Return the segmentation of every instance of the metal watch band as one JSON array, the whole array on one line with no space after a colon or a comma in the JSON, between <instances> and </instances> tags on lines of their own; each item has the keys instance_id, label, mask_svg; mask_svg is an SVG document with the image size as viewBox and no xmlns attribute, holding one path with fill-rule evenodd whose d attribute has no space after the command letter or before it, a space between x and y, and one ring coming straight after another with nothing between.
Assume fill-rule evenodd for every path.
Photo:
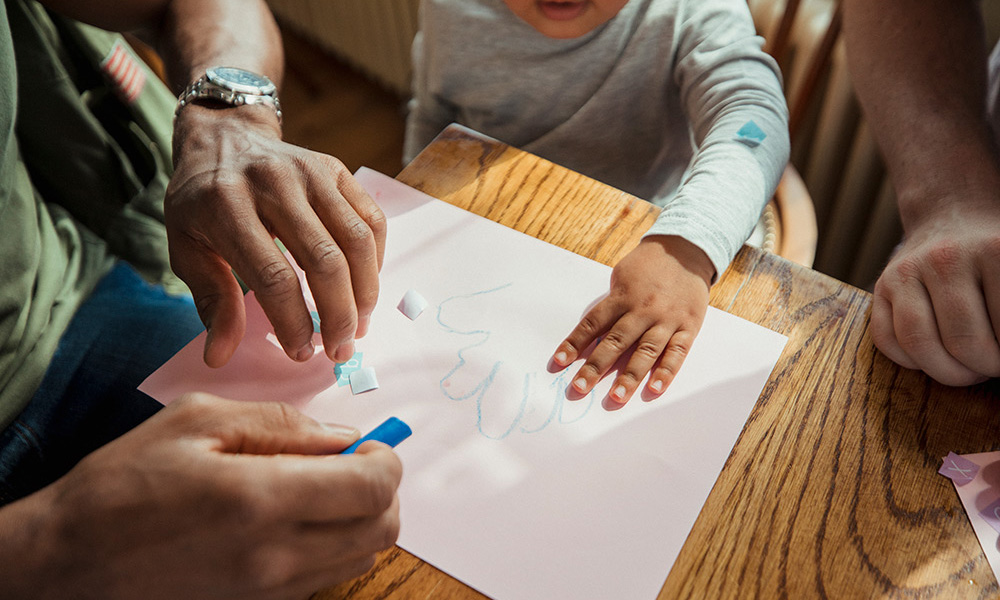
<instances>
[{"instance_id":1,"label":"metal watch band","mask_svg":"<svg viewBox=\"0 0 1000 600\"><path fill-rule=\"evenodd\" d=\"M190 84L178 98L178 102L175 111L175 118L186 105L198 99L210 99L234 107L259 104L271 106L275 111L279 124L282 120L282 111L277 96L248 94L222 88L209 82L205 75Z\"/></svg>"}]
</instances>

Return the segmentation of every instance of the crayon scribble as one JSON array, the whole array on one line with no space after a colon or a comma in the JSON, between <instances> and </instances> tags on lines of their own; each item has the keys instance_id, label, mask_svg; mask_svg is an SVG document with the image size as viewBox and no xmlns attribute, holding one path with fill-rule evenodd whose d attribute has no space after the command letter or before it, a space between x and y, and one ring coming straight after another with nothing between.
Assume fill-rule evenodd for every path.
<instances>
[{"instance_id":1,"label":"crayon scribble","mask_svg":"<svg viewBox=\"0 0 1000 600\"><path fill-rule=\"evenodd\" d=\"M443 330L458 335L471 337L470 343L457 350L457 363L439 380L439 389L445 397L453 401L462 401L475 398L478 431L487 438L498 440L504 439L516 430L528 434L541 431L554 422L569 424L584 418L594 403L595 395L592 390L586 398L570 403L580 407L578 415L571 416L567 414L566 390L568 385L566 368L555 379L540 389L537 381L539 372L525 373L520 402L508 427L501 434L490 433L484 425L484 400L503 365L503 361L495 361L487 374L474 385L470 391L453 393L450 378L469 364L465 354L472 349L486 345L493 333L488 329L474 328L466 330L456 328L445 321L444 315L446 304L456 300L473 298L497 292L512 287L512 282L497 287L468 294L449 297L437 306L437 322ZM548 402L552 403L547 415L539 425L531 426L524 424L526 418L538 413L535 409Z\"/></svg>"}]
</instances>

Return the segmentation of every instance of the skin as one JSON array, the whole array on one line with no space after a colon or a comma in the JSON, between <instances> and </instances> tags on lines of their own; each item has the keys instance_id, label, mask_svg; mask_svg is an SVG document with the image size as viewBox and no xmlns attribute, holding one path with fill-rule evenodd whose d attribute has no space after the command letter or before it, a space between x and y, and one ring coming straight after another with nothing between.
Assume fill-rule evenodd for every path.
<instances>
[{"instance_id":1,"label":"skin","mask_svg":"<svg viewBox=\"0 0 1000 600\"><path fill-rule=\"evenodd\" d=\"M601 339L574 377L568 394L582 395L588 393L621 357L627 357L627 363L613 383L609 397L619 404L627 403L647 373L651 374L644 393L650 398L659 397L671 383L688 354L704 320L709 300L709 291L715 270L707 255L695 245L677 236L648 236L613 268L610 294L590 310L566 339L558 347L552 359L560 367L569 367L596 339Z\"/></svg>"},{"instance_id":2,"label":"skin","mask_svg":"<svg viewBox=\"0 0 1000 600\"><path fill-rule=\"evenodd\" d=\"M369 570L376 552L391 546L398 535L398 488L402 466L391 449L374 441L363 444L354 456L333 456L360 437L354 428L322 425L279 403L240 403L195 393L178 400L128 434L92 453L56 483L0 509L0 596L22 598L299 598ZM353 336L363 334L377 295L377 276L384 240L384 217L337 160L283 143L275 112L264 105L233 108L188 105L175 123L175 171L165 204L173 268L189 283L211 336L204 355L209 365L225 364L242 337L245 319L241 292L228 268L233 267L258 295L287 353L298 358L311 347L312 324L291 268L272 246L271 235L280 236L306 271L323 323L323 342L337 358L350 352ZM48 8L105 28L147 31L165 58L174 88L178 91L214 64L245 67L280 82L282 57L277 28L262 2L255 0L47 0Z\"/></svg>"},{"instance_id":3,"label":"skin","mask_svg":"<svg viewBox=\"0 0 1000 600\"><path fill-rule=\"evenodd\" d=\"M701 249L677 236L651 236L645 239L613 269L609 295L588 312L555 352L551 361L558 367L569 367L595 340L600 340L575 376L567 393L570 398L586 395L621 358L628 361L613 383L609 396L612 401L623 404L629 400L647 374L652 373L644 393L649 398L659 397L670 384L684 361L705 317L714 269L708 257ZM573 0L565 2L547 2L543 0L505 0L506 5L516 15L544 35L558 39L569 39L583 36L613 18L626 4L628 0Z\"/></svg>"},{"instance_id":4,"label":"skin","mask_svg":"<svg viewBox=\"0 0 1000 600\"><path fill-rule=\"evenodd\" d=\"M1000 161L986 116L986 49L979 5L973 0L888 0L878 3L844 0L844 24L849 63L856 92L881 149L896 191L906 237L875 285L871 322L874 342L885 355L905 368L920 369L944 385L963 386L1000 376L1000 168Z\"/></svg>"},{"instance_id":5,"label":"skin","mask_svg":"<svg viewBox=\"0 0 1000 600\"><path fill-rule=\"evenodd\" d=\"M88 456L61 480L0 510L0 578L5 598L234 598L247 599L304 598L316 590L362 574L372 566L376 552L392 546L399 529L397 489L402 467L391 449L377 442L366 442L351 456L326 456L344 449L360 436L353 428L322 425L279 403L247 404L195 393L180 399L134 430Z\"/></svg>"},{"instance_id":6,"label":"skin","mask_svg":"<svg viewBox=\"0 0 1000 600\"><path fill-rule=\"evenodd\" d=\"M386 226L384 214L337 159L283 142L276 114L270 107L258 105L237 108L190 104L182 110L175 121L174 150L175 171L164 203L172 268L190 286L200 315L209 332L203 358L214 368L226 364L246 331L242 292L232 270L254 291L287 355L297 361L313 356L312 323L297 277L272 240L279 237L305 272L319 312L324 347L330 358L340 363L353 356L353 339L365 335L378 295L378 274L383 257ZM109 29L146 31L164 58L171 85L178 93L213 65L235 66L265 75L280 86L283 58L279 32L262 0L133 0L129 2L48 0L47 6L75 18Z\"/></svg>"},{"instance_id":7,"label":"skin","mask_svg":"<svg viewBox=\"0 0 1000 600\"><path fill-rule=\"evenodd\" d=\"M558 2L549 2L542 0L504 0L509 9L516 15L544 35L558 39L569 39L582 36L603 24L612 18L624 7L628 0L569 0ZM556 17L552 10L564 10L568 15L563 18Z\"/></svg>"}]
</instances>

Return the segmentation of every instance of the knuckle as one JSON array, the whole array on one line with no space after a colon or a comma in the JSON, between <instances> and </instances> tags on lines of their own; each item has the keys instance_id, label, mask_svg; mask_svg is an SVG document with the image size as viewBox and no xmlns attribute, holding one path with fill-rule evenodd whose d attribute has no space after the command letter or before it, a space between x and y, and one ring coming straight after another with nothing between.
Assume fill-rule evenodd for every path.
<instances>
[{"instance_id":1,"label":"knuckle","mask_svg":"<svg viewBox=\"0 0 1000 600\"><path fill-rule=\"evenodd\" d=\"M343 579L350 579L361 576L366 573L374 567L376 560L376 556L373 554L354 560L350 565L343 567Z\"/></svg>"},{"instance_id":2,"label":"knuckle","mask_svg":"<svg viewBox=\"0 0 1000 600\"><path fill-rule=\"evenodd\" d=\"M690 353L691 345L686 342L671 342L665 351L671 358L683 360Z\"/></svg>"},{"instance_id":3,"label":"knuckle","mask_svg":"<svg viewBox=\"0 0 1000 600\"><path fill-rule=\"evenodd\" d=\"M663 347L659 344L655 342L647 340L642 340L637 345L635 349L634 354L640 357L651 361L659 358L663 351Z\"/></svg>"},{"instance_id":4,"label":"knuckle","mask_svg":"<svg viewBox=\"0 0 1000 600\"><path fill-rule=\"evenodd\" d=\"M921 329L913 328L905 328L896 332L896 338L898 343L902 349L911 355L920 355L925 353L933 344L933 337L929 335Z\"/></svg>"},{"instance_id":5,"label":"knuckle","mask_svg":"<svg viewBox=\"0 0 1000 600\"><path fill-rule=\"evenodd\" d=\"M352 250L357 251L369 250L369 246L374 251L374 238L369 224L360 218L350 218L344 225L343 244Z\"/></svg>"},{"instance_id":6,"label":"knuckle","mask_svg":"<svg viewBox=\"0 0 1000 600\"><path fill-rule=\"evenodd\" d=\"M623 385L626 389L631 390L636 387L641 379L641 375L637 370L627 369L619 375L616 381L616 385Z\"/></svg>"},{"instance_id":7,"label":"knuckle","mask_svg":"<svg viewBox=\"0 0 1000 600\"><path fill-rule=\"evenodd\" d=\"M309 253L309 259L313 270L318 274L322 276L332 276L343 272L345 267L344 256L340 246L331 239L326 238L312 244Z\"/></svg>"},{"instance_id":8,"label":"knuckle","mask_svg":"<svg viewBox=\"0 0 1000 600\"><path fill-rule=\"evenodd\" d=\"M347 311L341 310L332 318L325 319L321 321L321 328L324 334L332 336L340 340L346 341L348 337L353 336L357 328L357 320L355 311Z\"/></svg>"},{"instance_id":9,"label":"knuckle","mask_svg":"<svg viewBox=\"0 0 1000 600\"><path fill-rule=\"evenodd\" d=\"M382 520L382 532L378 547L379 550L390 548L395 544L398 538L400 530L400 519L396 510L387 514Z\"/></svg>"},{"instance_id":10,"label":"knuckle","mask_svg":"<svg viewBox=\"0 0 1000 600\"><path fill-rule=\"evenodd\" d=\"M370 210L362 217L376 238L384 237L387 230L387 219L384 213L378 206L373 203Z\"/></svg>"},{"instance_id":11,"label":"knuckle","mask_svg":"<svg viewBox=\"0 0 1000 600\"><path fill-rule=\"evenodd\" d=\"M586 361L579 371L578 376L583 378L589 381L593 381L602 376L604 372L599 364L597 363L591 358Z\"/></svg>"},{"instance_id":12,"label":"knuckle","mask_svg":"<svg viewBox=\"0 0 1000 600\"><path fill-rule=\"evenodd\" d=\"M204 319L206 317L215 313L217 307L222 303L223 295L219 293L212 293L208 294L200 295L194 297L195 307L197 312Z\"/></svg>"},{"instance_id":13,"label":"knuckle","mask_svg":"<svg viewBox=\"0 0 1000 600\"><path fill-rule=\"evenodd\" d=\"M207 420L206 418L215 413L218 407L218 399L208 393L200 392L189 392L182 395L173 402L169 407L174 416L186 420L190 419Z\"/></svg>"},{"instance_id":14,"label":"knuckle","mask_svg":"<svg viewBox=\"0 0 1000 600\"><path fill-rule=\"evenodd\" d=\"M887 270L890 277L887 279L899 284L905 285L910 283L915 280L918 281L922 279L922 268L919 260L911 256L907 256L901 258L890 266ZM886 297L891 297L892 286L888 284L883 286Z\"/></svg>"},{"instance_id":15,"label":"knuckle","mask_svg":"<svg viewBox=\"0 0 1000 600\"><path fill-rule=\"evenodd\" d=\"M374 472L370 470L363 471L357 469L349 476L347 484L353 489L359 504L368 515L381 515L391 508L396 496L396 488L387 474Z\"/></svg>"},{"instance_id":16,"label":"knuckle","mask_svg":"<svg viewBox=\"0 0 1000 600\"><path fill-rule=\"evenodd\" d=\"M266 545L249 549L244 555L242 568L244 577L248 577L256 589L280 589L293 581L298 573L299 560L295 552L287 548L275 545Z\"/></svg>"},{"instance_id":17,"label":"knuckle","mask_svg":"<svg viewBox=\"0 0 1000 600\"><path fill-rule=\"evenodd\" d=\"M332 172L337 177L338 181L352 176L349 170L341 160L334 156L323 153L315 155L327 171Z\"/></svg>"},{"instance_id":18,"label":"knuckle","mask_svg":"<svg viewBox=\"0 0 1000 600\"><path fill-rule=\"evenodd\" d=\"M601 325L594 315L587 313L580 321L575 331L589 338L596 337L601 330Z\"/></svg>"},{"instance_id":19,"label":"knuckle","mask_svg":"<svg viewBox=\"0 0 1000 600\"><path fill-rule=\"evenodd\" d=\"M953 273L959 270L963 257L963 251L957 243L949 241L936 243L927 253L927 262L931 269L940 274L944 275Z\"/></svg>"},{"instance_id":20,"label":"knuckle","mask_svg":"<svg viewBox=\"0 0 1000 600\"><path fill-rule=\"evenodd\" d=\"M257 286L254 291L259 295L277 297L285 296L297 293L299 288L298 279L290 266L283 259L270 262L260 267L256 273Z\"/></svg>"},{"instance_id":21,"label":"knuckle","mask_svg":"<svg viewBox=\"0 0 1000 600\"><path fill-rule=\"evenodd\" d=\"M610 330L603 338L601 343L610 350L620 355L631 346L631 343L625 339L621 333L615 330Z\"/></svg>"}]
</instances>

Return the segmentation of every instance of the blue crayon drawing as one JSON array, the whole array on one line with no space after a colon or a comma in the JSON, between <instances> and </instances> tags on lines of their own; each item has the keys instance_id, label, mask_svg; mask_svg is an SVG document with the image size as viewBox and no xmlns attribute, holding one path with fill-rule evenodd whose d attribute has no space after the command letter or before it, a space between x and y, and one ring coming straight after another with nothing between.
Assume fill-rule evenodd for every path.
<instances>
[{"instance_id":1,"label":"blue crayon drawing","mask_svg":"<svg viewBox=\"0 0 1000 600\"><path fill-rule=\"evenodd\" d=\"M439 389L444 396L452 401L459 402L473 398L476 406L476 426L481 435L491 439L501 440L516 432L527 434L540 432L554 423L569 424L583 419L589 412L595 401L595 394L592 390L585 398L570 402L566 397L568 382L568 369L564 369L555 379L547 383L539 381L540 372L527 372L524 376L520 401L510 414L508 425L500 431L487 425L488 418L484 415L489 392L504 365L502 360L493 361L485 375L473 377L474 384L462 391L453 391L450 379L469 364L467 353L476 348L484 347L493 335L489 329L475 327L460 329L445 320L446 306L455 300L475 298L510 288L513 284L509 283L491 289L449 297L437 306L437 323L444 331L469 338L469 342L457 351L457 363L439 380Z\"/></svg>"}]
</instances>

